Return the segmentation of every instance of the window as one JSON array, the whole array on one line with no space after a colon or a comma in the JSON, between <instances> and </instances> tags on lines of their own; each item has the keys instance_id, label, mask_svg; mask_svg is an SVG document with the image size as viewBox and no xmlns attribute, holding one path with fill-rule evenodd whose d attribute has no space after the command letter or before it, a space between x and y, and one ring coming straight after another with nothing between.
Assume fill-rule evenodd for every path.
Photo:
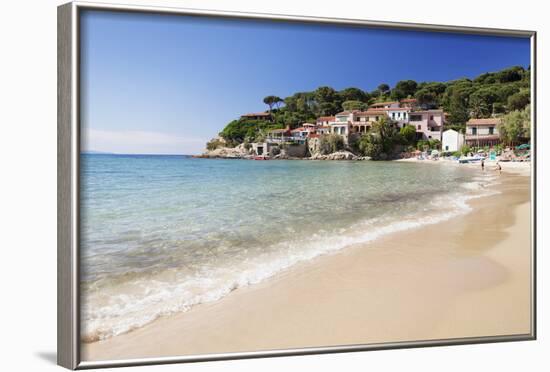
<instances>
[{"instance_id":1,"label":"window","mask_svg":"<svg viewBox=\"0 0 550 372\"><path fill-rule=\"evenodd\" d=\"M375 119L377 121L379 121L379 116L376 116Z\"/></svg>"},{"instance_id":2,"label":"window","mask_svg":"<svg viewBox=\"0 0 550 372\"><path fill-rule=\"evenodd\" d=\"M395 119L395 112L392 112L392 119Z\"/></svg>"},{"instance_id":3,"label":"window","mask_svg":"<svg viewBox=\"0 0 550 372\"><path fill-rule=\"evenodd\" d=\"M434 116L432 115L430 115L430 120L434 120Z\"/></svg>"},{"instance_id":4,"label":"window","mask_svg":"<svg viewBox=\"0 0 550 372\"><path fill-rule=\"evenodd\" d=\"M472 135L477 135L477 127L473 127L472 130Z\"/></svg>"},{"instance_id":5,"label":"window","mask_svg":"<svg viewBox=\"0 0 550 372\"><path fill-rule=\"evenodd\" d=\"M418 125L417 128L419 130L421 130L421 125Z\"/></svg>"},{"instance_id":6,"label":"window","mask_svg":"<svg viewBox=\"0 0 550 372\"><path fill-rule=\"evenodd\" d=\"M445 147L446 152L447 151L449 150L449 146L447 144Z\"/></svg>"},{"instance_id":7,"label":"window","mask_svg":"<svg viewBox=\"0 0 550 372\"><path fill-rule=\"evenodd\" d=\"M489 127L489 135L493 135L494 133L494 127Z\"/></svg>"},{"instance_id":8,"label":"window","mask_svg":"<svg viewBox=\"0 0 550 372\"><path fill-rule=\"evenodd\" d=\"M422 121L422 115L410 115L410 120L413 121Z\"/></svg>"}]
</instances>

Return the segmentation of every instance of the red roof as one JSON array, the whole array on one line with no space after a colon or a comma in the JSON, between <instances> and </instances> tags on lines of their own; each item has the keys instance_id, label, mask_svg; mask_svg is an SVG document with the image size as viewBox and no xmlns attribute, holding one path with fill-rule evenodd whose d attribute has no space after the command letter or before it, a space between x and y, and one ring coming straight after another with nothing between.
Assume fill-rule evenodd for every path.
<instances>
[{"instance_id":1,"label":"red roof","mask_svg":"<svg viewBox=\"0 0 550 372\"><path fill-rule=\"evenodd\" d=\"M488 118L484 119L471 119L465 124L468 125L479 125L484 126L482 125L492 126L497 125L501 123L501 119L499 118Z\"/></svg>"},{"instance_id":2,"label":"red roof","mask_svg":"<svg viewBox=\"0 0 550 372\"><path fill-rule=\"evenodd\" d=\"M298 127L300 128L296 128L292 130L290 131L292 132L298 132L305 131L305 128L303 127Z\"/></svg>"},{"instance_id":3,"label":"red roof","mask_svg":"<svg viewBox=\"0 0 550 372\"><path fill-rule=\"evenodd\" d=\"M385 110L373 110L369 109L369 110L357 113L356 115L359 116L367 116L376 115L380 115L385 113Z\"/></svg>"},{"instance_id":4,"label":"red roof","mask_svg":"<svg viewBox=\"0 0 550 372\"><path fill-rule=\"evenodd\" d=\"M404 103L410 103L417 102L417 99L413 98L409 98L411 99L402 99L401 102Z\"/></svg>"},{"instance_id":5,"label":"red roof","mask_svg":"<svg viewBox=\"0 0 550 372\"><path fill-rule=\"evenodd\" d=\"M323 116L318 118L317 117L317 121L334 121L335 119L335 117L333 116Z\"/></svg>"}]
</instances>

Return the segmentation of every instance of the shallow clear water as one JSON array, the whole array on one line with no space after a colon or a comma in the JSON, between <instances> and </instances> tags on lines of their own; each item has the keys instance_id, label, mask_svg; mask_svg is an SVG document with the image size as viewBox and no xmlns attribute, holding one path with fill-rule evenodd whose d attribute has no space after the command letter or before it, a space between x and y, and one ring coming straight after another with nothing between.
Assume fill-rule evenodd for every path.
<instances>
[{"instance_id":1,"label":"shallow clear water","mask_svg":"<svg viewBox=\"0 0 550 372\"><path fill-rule=\"evenodd\" d=\"M468 210L465 200L483 194L494 175L457 167L393 162L261 161L197 159L181 156L108 155L81 155L81 250L83 339L89 340L101 339L139 327L163 315L186 310L197 304L219 299L236 288L261 281L299 262L342 249L352 244L369 242L382 235L444 220Z\"/></svg>"}]
</instances>

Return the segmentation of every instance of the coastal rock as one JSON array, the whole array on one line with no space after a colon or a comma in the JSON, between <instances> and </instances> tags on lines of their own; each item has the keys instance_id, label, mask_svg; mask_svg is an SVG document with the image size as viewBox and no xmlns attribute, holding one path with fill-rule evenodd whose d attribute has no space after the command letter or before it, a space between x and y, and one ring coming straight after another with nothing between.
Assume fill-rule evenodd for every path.
<instances>
[{"instance_id":1,"label":"coastal rock","mask_svg":"<svg viewBox=\"0 0 550 372\"><path fill-rule=\"evenodd\" d=\"M280 153L274 156L273 159L277 159L282 160L288 159L290 158L286 155L287 154L283 152L281 153Z\"/></svg>"},{"instance_id":2,"label":"coastal rock","mask_svg":"<svg viewBox=\"0 0 550 372\"><path fill-rule=\"evenodd\" d=\"M308 149L307 149L310 155L310 158L313 158L317 156L321 155L320 150L320 138L309 138L307 142Z\"/></svg>"},{"instance_id":3,"label":"coastal rock","mask_svg":"<svg viewBox=\"0 0 550 372\"><path fill-rule=\"evenodd\" d=\"M242 144L234 148L228 147L220 147L213 150L208 150L203 153L201 157L214 158L242 158L250 154L243 144Z\"/></svg>"},{"instance_id":4,"label":"coastal rock","mask_svg":"<svg viewBox=\"0 0 550 372\"><path fill-rule=\"evenodd\" d=\"M348 151L340 151L327 155L326 159L329 160L357 160L358 158L356 155Z\"/></svg>"},{"instance_id":5,"label":"coastal rock","mask_svg":"<svg viewBox=\"0 0 550 372\"><path fill-rule=\"evenodd\" d=\"M318 152L314 154L308 159L313 160L326 160L327 156L325 155L323 155Z\"/></svg>"}]
</instances>

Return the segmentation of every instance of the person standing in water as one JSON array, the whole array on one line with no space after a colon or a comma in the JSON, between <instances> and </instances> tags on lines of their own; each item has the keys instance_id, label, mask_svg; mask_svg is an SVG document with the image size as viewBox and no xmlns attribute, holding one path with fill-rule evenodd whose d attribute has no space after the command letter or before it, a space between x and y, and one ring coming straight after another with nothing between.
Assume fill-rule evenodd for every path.
<instances>
[{"instance_id":1,"label":"person standing in water","mask_svg":"<svg viewBox=\"0 0 550 372\"><path fill-rule=\"evenodd\" d=\"M501 173L501 169L502 171L501 164L500 166L499 162L496 163L497 169L499 172L500 175Z\"/></svg>"}]
</instances>

